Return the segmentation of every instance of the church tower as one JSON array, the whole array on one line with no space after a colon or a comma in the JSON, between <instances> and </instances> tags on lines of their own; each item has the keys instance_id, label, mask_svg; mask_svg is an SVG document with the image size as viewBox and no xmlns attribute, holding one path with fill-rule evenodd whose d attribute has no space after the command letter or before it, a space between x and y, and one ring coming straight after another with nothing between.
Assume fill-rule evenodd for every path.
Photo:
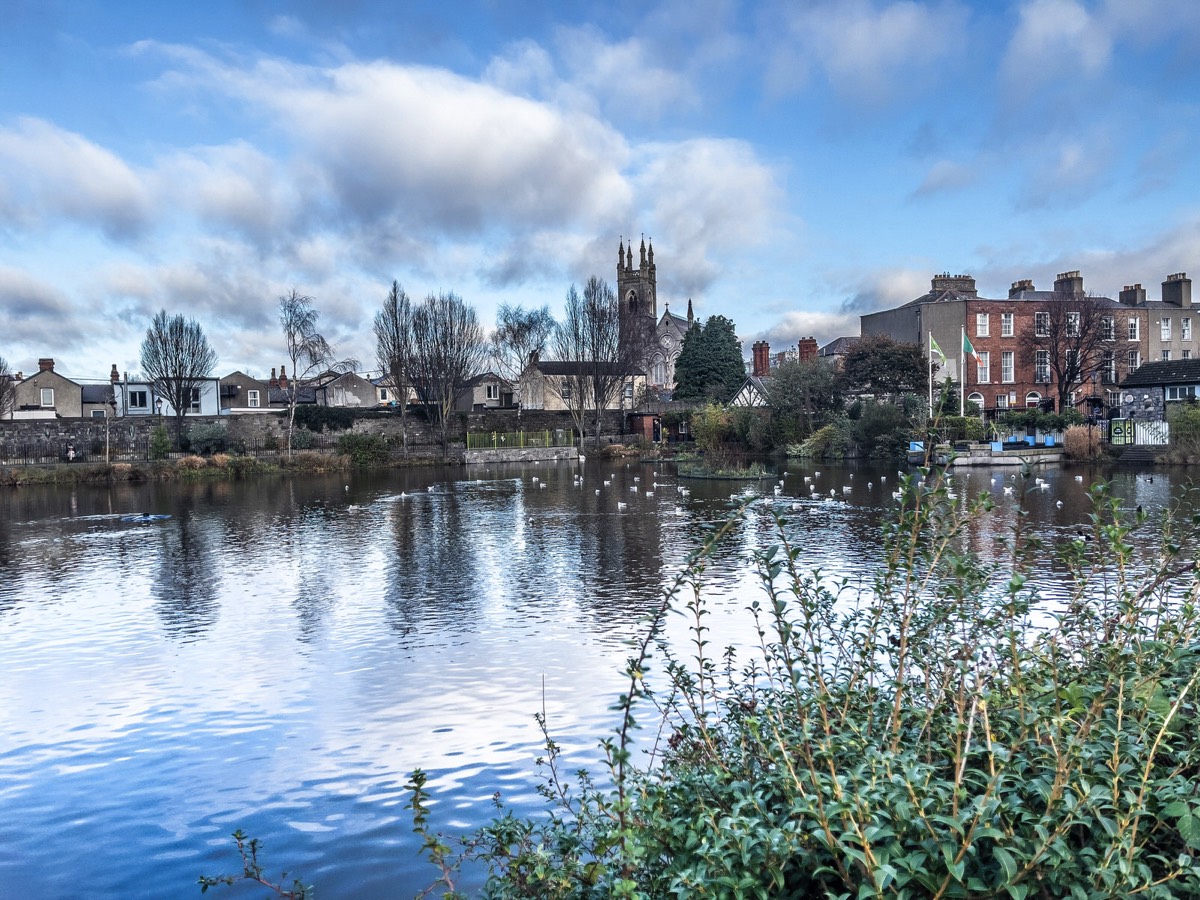
<instances>
[{"instance_id":1,"label":"church tower","mask_svg":"<svg viewBox=\"0 0 1200 900\"><path fill-rule=\"evenodd\" d=\"M632 245L624 245L623 238L619 246L616 284L619 303L620 327L623 342L639 331L644 342L647 335L653 335L657 322L656 271L652 241L648 248L644 237L640 246L639 266L634 268Z\"/></svg>"}]
</instances>

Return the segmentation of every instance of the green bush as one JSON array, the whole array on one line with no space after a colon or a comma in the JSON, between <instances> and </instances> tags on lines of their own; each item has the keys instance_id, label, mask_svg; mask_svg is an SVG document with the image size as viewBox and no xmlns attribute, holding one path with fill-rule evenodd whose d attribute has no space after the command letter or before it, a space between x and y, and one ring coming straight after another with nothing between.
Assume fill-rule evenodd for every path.
<instances>
[{"instance_id":1,"label":"green bush","mask_svg":"<svg viewBox=\"0 0 1200 900\"><path fill-rule=\"evenodd\" d=\"M297 406L295 411L294 426L303 427L313 432L319 433L324 430L335 431L341 431L349 429L353 426L357 413L352 409L337 407L331 407L313 404L309 405Z\"/></svg>"},{"instance_id":2,"label":"green bush","mask_svg":"<svg viewBox=\"0 0 1200 900\"><path fill-rule=\"evenodd\" d=\"M569 779L554 741L547 737L543 793L553 806L549 818L526 819L506 812L456 846L431 830L425 775L417 771L409 784L415 828L451 897L458 865L469 858L487 865L489 898L714 897L1200 897L1200 716L1196 697L1200 671L1200 631L1195 564L1198 527L1176 525L1153 559L1139 559L1130 539L1132 526L1102 484L1093 490L1094 511L1086 537L1060 543L1057 562L1068 582L1053 616L1028 578L1051 548L1020 542L1003 564L986 564L971 554L970 523L990 510L990 498L956 504L933 472L922 483L904 477L897 515L885 529L884 566L871 591L807 571L804 552L777 518L775 544L757 554L765 595L750 607L764 644L758 653L712 647L703 598L704 554L677 579L629 662L615 732L605 743L608 788L585 771ZM677 657L661 637L669 612L683 613L692 628L694 657ZM632 735L643 715L664 735L644 764L635 765ZM661 658L662 684L651 684L654 657ZM733 530L728 523L705 546L709 550Z\"/></svg>"},{"instance_id":3,"label":"green bush","mask_svg":"<svg viewBox=\"0 0 1200 900\"><path fill-rule=\"evenodd\" d=\"M349 457L353 465L357 467L366 467L376 465L386 464L389 459L389 452L387 442L381 435L349 433L339 437L337 444L338 452Z\"/></svg>"},{"instance_id":4,"label":"green bush","mask_svg":"<svg viewBox=\"0 0 1200 900\"><path fill-rule=\"evenodd\" d=\"M159 425L153 428L151 432L149 446L149 455L151 460L162 460L166 458L171 450L171 441L167 430L165 426Z\"/></svg>"},{"instance_id":5,"label":"green bush","mask_svg":"<svg viewBox=\"0 0 1200 900\"><path fill-rule=\"evenodd\" d=\"M974 416L947 416L940 420L945 441L951 442L960 441L981 442L986 440L987 430L985 423L979 418Z\"/></svg>"},{"instance_id":6,"label":"green bush","mask_svg":"<svg viewBox=\"0 0 1200 900\"><path fill-rule=\"evenodd\" d=\"M194 453L204 455L210 455L226 450L228 445L228 434L225 426L218 424L193 425L186 432L187 449Z\"/></svg>"},{"instance_id":7,"label":"green bush","mask_svg":"<svg viewBox=\"0 0 1200 900\"><path fill-rule=\"evenodd\" d=\"M904 459L911 433L911 422L902 409L892 404L868 402L863 404L859 418L852 424L851 437L863 455L875 459Z\"/></svg>"},{"instance_id":8,"label":"green bush","mask_svg":"<svg viewBox=\"0 0 1200 900\"><path fill-rule=\"evenodd\" d=\"M291 435L291 446L292 450L306 450L311 448L314 443L314 433L304 428L295 428Z\"/></svg>"}]
</instances>

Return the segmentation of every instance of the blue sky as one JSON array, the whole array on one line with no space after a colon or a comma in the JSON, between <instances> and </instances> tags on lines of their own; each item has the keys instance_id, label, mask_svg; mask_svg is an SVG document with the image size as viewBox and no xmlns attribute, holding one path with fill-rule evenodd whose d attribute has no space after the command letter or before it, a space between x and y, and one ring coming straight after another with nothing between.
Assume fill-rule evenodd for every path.
<instances>
[{"instance_id":1,"label":"blue sky","mask_svg":"<svg viewBox=\"0 0 1200 900\"><path fill-rule=\"evenodd\" d=\"M325 332L342 352L374 365L370 322L394 278L414 297L455 290L491 325L499 302L560 307L568 286L594 273L613 281L618 240L653 238L661 306L732 317L745 344L766 337L776 349L811 333L821 342L858 331L858 315L919 296L936 272L972 273L986 296L1001 296L1020 277L1047 288L1058 271L1081 269L1087 289L1114 296L1123 284L1142 282L1154 298L1167 274L1200 268L1200 86L1192 51L1200 39L1200 5L1190 0L1015 0L1011 2L623 2L219 2L196 3L0 0L0 357L28 373L47 355L71 378L104 378L112 363L134 374L145 329L159 308L197 318L221 359L217 370L263 375L283 359L275 302L293 287L315 298Z\"/></svg>"}]
</instances>

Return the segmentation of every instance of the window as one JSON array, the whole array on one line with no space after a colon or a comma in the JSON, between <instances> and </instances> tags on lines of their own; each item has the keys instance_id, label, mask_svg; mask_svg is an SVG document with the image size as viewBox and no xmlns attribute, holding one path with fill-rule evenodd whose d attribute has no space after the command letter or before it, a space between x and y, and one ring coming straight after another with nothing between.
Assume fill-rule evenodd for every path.
<instances>
[{"instance_id":1,"label":"window","mask_svg":"<svg viewBox=\"0 0 1200 900\"><path fill-rule=\"evenodd\" d=\"M1001 355L1001 379L1002 383L1012 383L1015 381L1014 360L1014 351L1003 351Z\"/></svg>"},{"instance_id":2,"label":"window","mask_svg":"<svg viewBox=\"0 0 1200 900\"><path fill-rule=\"evenodd\" d=\"M1101 319L1101 336L1103 340L1110 341L1115 340L1115 319L1110 316L1106 316Z\"/></svg>"},{"instance_id":3,"label":"window","mask_svg":"<svg viewBox=\"0 0 1200 900\"><path fill-rule=\"evenodd\" d=\"M260 392L257 390L247 390L247 404L249 408L259 408L260 404Z\"/></svg>"},{"instance_id":4,"label":"window","mask_svg":"<svg viewBox=\"0 0 1200 900\"><path fill-rule=\"evenodd\" d=\"M149 409L148 390L130 390L128 393L128 405L129 409L145 410Z\"/></svg>"},{"instance_id":5,"label":"window","mask_svg":"<svg viewBox=\"0 0 1200 900\"><path fill-rule=\"evenodd\" d=\"M996 397L996 408L1001 409L1007 409L1009 405L1009 398L1007 394L998 394Z\"/></svg>"},{"instance_id":6,"label":"window","mask_svg":"<svg viewBox=\"0 0 1200 900\"><path fill-rule=\"evenodd\" d=\"M91 411L91 418L105 418L106 416L105 410L101 409L95 409Z\"/></svg>"},{"instance_id":7,"label":"window","mask_svg":"<svg viewBox=\"0 0 1200 900\"><path fill-rule=\"evenodd\" d=\"M1127 355L1127 366L1128 372L1133 372L1140 367L1140 352L1136 350L1130 350Z\"/></svg>"},{"instance_id":8,"label":"window","mask_svg":"<svg viewBox=\"0 0 1200 900\"><path fill-rule=\"evenodd\" d=\"M1080 375L1078 359L1079 359L1079 354L1077 350L1069 349L1064 352L1064 380L1073 381L1077 379Z\"/></svg>"},{"instance_id":9,"label":"window","mask_svg":"<svg viewBox=\"0 0 1200 900\"><path fill-rule=\"evenodd\" d=\"M1139 325L1140 321L1137 317L1131 317L1128 321L1128 339L1132 341L1136 341L1140 339L1140 329Z\"/></svg>"},{"instance_id":10,"label":"window","mask_svg":"<svg viewBox=\"0 0 1200 900\"><path fill-rule=\"evenodd\" d=\"M977 353L978 360L977 367L977 383L983 384L990 382L990 351L982 351Z\"/></svg>"},{"instance_id":11,"label":"window","mask_svg":"<svg viewBox=\"0 0 1200 900\"><path fill-rule=\"evenodd\" d=\"M572 386L570 381L564 378L561 384L560 393L561 399L565 402L569 403L572 399Z\"/></svg>"},{"instance_id":12,"label":"window","mask_svg":"<svg viewBox=\"0 0 1200 900\"><path fill-rule=\"evenodd\" d=\"M1039 337L1045 337L1049 335L1049 312L1037 312L1035 315L1035 335Z\"/></svg>"},{"instance_id":13,"label":"window","mask_svg":"<svg viewBox=\"0 0 1200 900\"><path fill-rule=\"evenodd\" d=\"M1165 390L1165 399L1168 401L1183 401L1195 399L1197 395L1197 386L1168 386Z\"/></svg>"},{"instance_id":14,"label":"window","mask_svg":"<svg viewBox=\"0 0 1200 900\"><path fill-rule=\"evenodd\" d=\"M1101 377L1104 382L1108 383L1112 383L1116 381L1116 374L1115 355L1113 351L1104 351L1101 363Z\"/></svg>"},{"instance_id":15,"label":"window","mask_svg":"<svg viewBox=\"0 0 1200 900\"><path fill-rule=\"evenodd\" d=\"M194 414L199 414L201 411L201 389L198 387L194 387L191 392L191 399L188 412Z\"/></svg>"},{"instance_id":16,"label":"window","mask_svg":"<svg viewBox=\"0 0 1200 900\"><path fill-rule=\"evenodd\" d=\"M1028 393L1026 396L1025 404L1027 408L1035 408L1039 406L1041 401L1041 396L1039 392L1034 391Z\"/></svg>"},{"instance_id":17,"label":"window","mask_svg":"<svg viewBox=\"0 0 1200 900\"><path fill-rule=\"evenodd\" d=\"M627 402L631 402L633 400L634 390L634 386L632 381L627 381L624 385L624 398Z\"/></svg>"},{"instance_id":18,"label":"window","mask_svg":"<svg viewBox=\"0 0 1200 900\"><path fill-rule=\"evenodd\" d=\"M1181 340L1186 341L1192 341L1192 330L1190 317L1185 317L1181 319Z\"/></svg>"},{"instance_id":19,"label":"window","mask_svg":"<svg viewBox=\"0 0 1200 900\"><path fill-rule=\"evenodd\" d=\"M988 337L990 332L989 318L989 314L985 313L977 313L976 318L976 337Z\"/></svg>"},{"instance_id":20,"label":"window","mask_svg":"<svg viewBox=\"0 0 1200 900\"><path fill-rule=\"evenodd\" d=\"M1183 349L1181 352L1181 358L1185 360L1191 359L1191 349Z\"/></svg>"},{"instance_id":21,"label":"window","mask_svg":"<svg viewBox=\"0 0 1200 900\"><path fill-rule=\"evenodd\" d=\"M1171 319L1166 317L1165 317L1160 320L1160 339L1164 341L1170 341L1172 336Z\"/></svg>"},{"instance_id":22,"label":"window","mask_svg":"<svg viewBox=\"0 0 1200 900\"><path fill-rule=\"evenodd\" d=\"M54 407L54 388L40 388L40 405L43 407Z\"/></svg>"},{"instance_id":23,"label":"window","mask_svg":"<svg viewBox=\"0 0 1200 900\"><path fill-rule=\"evenodd\" d=\"M1050 375L1049 350L1037 350L1035 353L1035 382L1040 383L1050 383Z\"/></svg>"},{"instance_id":24,"label":"window","mask_svg":"<svg viewBox=\"0 0 1200 900\"><path fill-rule=\"evenodd\" d=\"M974 392L966 397L968 404L973 404L977 410L982 410L984 401L983 395L978 392Z\"/></svg>"},{"instance_id":25,"label":"window","mask_svg":"<svg viewBox=\"0 0 1200 900\"><path fill-rule=\"evenodd\" d=\"M499 400L499 385L494 383L489 383L485 385L485 400Z\"/></svg>"},{"instance_id":26,"label":"window","mask_svg":"<svg viewBox=\"0 0 1200 900\"><path fill-rule=\"evenodd\" d=\"M1066 332L1067 336L1076 337L1080 335L1081 321L1081 314L1077 311L1068 311L1066 318Z\"/></svg>"},{"instance_id":27,"label":"window","mask_svg":"<svg viewBox=\"0 0 1200 900\"><path fill-rule=\"evenodd\" d=\"M1012 337L1014 334L1014 315L1011 313L1002 313L1001 318L1001 337Z\"/></svg>"},{"instance_id":28,"label":"window","mask_svg":"<svg viewBox=\"0 0 1200 900\"><path fill-rule=\"evenodd\" d=\"M1161 359L1164 361L1169 361L1171 358L1171 352L1168 348L1161 351Z\"/></svg>"}]
</instances>

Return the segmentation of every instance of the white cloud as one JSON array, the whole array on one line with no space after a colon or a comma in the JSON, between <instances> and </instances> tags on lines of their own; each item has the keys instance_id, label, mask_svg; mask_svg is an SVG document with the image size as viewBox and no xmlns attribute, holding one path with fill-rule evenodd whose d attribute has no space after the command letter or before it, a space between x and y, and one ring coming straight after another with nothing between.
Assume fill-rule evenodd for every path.
<instances>
[{"instance_id":1,"label":"white cloud","mask_svg":"<svg viewBox=\"0 0 1200 900\"><path fill-rule=\"evenodd\" d=\"M867 0L837 2L773 5L764 17L769 53L767 76L768 87L776 93L788 93L807 84L815 71L821 73L840 94L879 104L906 92L936 72L939 63L965 42L966 11L956 2L933 6L906 0L881 4Z\"/></svg>"},{"instance_id":2,"label":"white cloud","mask_svg":"<svg viewBox=\"0 0 1200 900\"><path fill-rule=\"evenodd\" d=\"M1021 97L1041 86L1097 77L1105 72L1110 61L1113 47L1112 36L1102 22L1077 0L1028 0L1020 7L1018 24L1009 43L1001 68L1004 79Z\"/></svg>"},{"instance_id":3,"label":"white cloud","mask_svg":"<svg viewBox=\"0 0 1200 900\"><path fill-rule=\"evenodd\" d=\"M4 338L5 347L0 349L0 355L6 355L11 366L29 368L38 355L53 355L73 345L77 346L88 331L84 326L85 313L76 310L59 289L24 270L0 266L0 333ZM10 348L15 346L32 348L29 358L17 359Z\"/></svg>"},{"instance_id":4,"label":"white cloud","mask_svg":"<svg viewBox=\"0 0 1200 900\"><path fill-rule=\"evenodd\" d=\"M820 346L842 336L857 335L860 329L858 315L808 310L796 310L786 314L765 330L742 339L745 344L761 340L767 340L773 352L795 347L802 337L815 337Z\"/></svg>"},{"instance_id":5,"label":"white cloud","mask_svg":"<svg viewBox=\"0 0 1200 900\"><path fill-rule=\"evenodd\" d=\"M956 190L971 184L977 180L979 174L973 167L948 160L939 160L931 166L922 182L914 192L913 197L921 197Z\"/></svg>"},{"instance_id":6,"label":"white cloud","mask_svg":"<svg viewBox=\"0 0 1200 900\"><path fill-rule=\"evenodd\" d=\"M665 237L658 248L670 247L672 266L667 285L679 297L701 294L719 274L735 271L747 248L760 245L768 239L781 194L775 173L756 158L751 147L741 141L708 139L638 148L649 159L646 167L636 176L637 196L654 199L650 225Z\"/></svg>"},{"instance_id":7,"label":"white cloud","mask_svg":"<svg viewBox=\"0 0 1200 900\"><path fill-rule=\"evenodd\" d=\"M21 117L13 128L0 128L0 209L8 219L36 226L51 226L59 216L96 227L111 235L127 235L141 231L151 216L154 204L141 176L113 153L78 135L39 119Z\"/></svg>"}]
</instances>

